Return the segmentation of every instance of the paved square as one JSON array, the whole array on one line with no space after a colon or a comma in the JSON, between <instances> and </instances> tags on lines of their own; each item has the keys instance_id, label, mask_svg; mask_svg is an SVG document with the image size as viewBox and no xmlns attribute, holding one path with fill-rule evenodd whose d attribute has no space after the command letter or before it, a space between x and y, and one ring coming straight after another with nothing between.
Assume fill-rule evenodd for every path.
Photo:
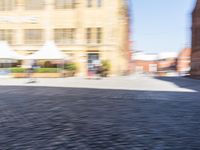
<instances>
[{"instance_id":1,"label":"paved square","mask_svg":"<svg viewBox=\"0 0 200 150\"><path fill-rule=\"evenodd\" d=\"M169 149L198 149L200 146L199 138L200 140L200 81L196 80L181 78L161 78L157 79L149 78L140 78L130 77L128 78L117 78L100 80L68 79L38 79L38 83L34 84L25 84L26 79L17 80L15 79L0 79L0 112L0 149L29 150L66 150L115 150L154 149L158 150Z\"/></svg>"}]
</instances>

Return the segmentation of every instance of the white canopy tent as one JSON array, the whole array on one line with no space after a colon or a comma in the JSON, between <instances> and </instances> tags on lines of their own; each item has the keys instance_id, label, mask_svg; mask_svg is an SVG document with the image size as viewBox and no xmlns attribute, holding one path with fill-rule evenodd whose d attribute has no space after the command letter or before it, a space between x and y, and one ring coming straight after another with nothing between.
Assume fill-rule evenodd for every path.
<instances>
[{"instance_id":1,"label":"white canopy tent","mask_svg":"<svg viewBox=\"0 0 200 150\"><path fill-rule=\"evenodd\" d=\"M26 67L30 66L29 67L33 65L34 60L61 60L62 69L63 67L64 69L64 65L65 61L67 58L61 50L59 50L55 43L56 42L51 41L47 41L41 49L40 49L36 52L30 55L26 56L23 67L25 66Z\"/></svg>"},{"instance_id":2,"label":"white canopy tent","mask_svg":"<svg viewBox=\"0 0 200 150\"><path fill-rule=\"evenodd\" d=\"M39 50L33 54L30 55L25 58L25 59L36 60L65 60L66 58L64 54L59 50L53 41L50 41L46 42L44 46Z\"/></svg>"},{"instance_id":3,"label":"white canopy tent","mask_svg":"<svg viewBox=\"0 0 200 150\"><path fill-rule=\"evenodd\" d=\"M9 47L8 43L5 41L0 41L0 62L4 62L9 63L13 61L14 60L20 60L25 58L21 55L17 53Z\"/></svg>"}]
</instances>

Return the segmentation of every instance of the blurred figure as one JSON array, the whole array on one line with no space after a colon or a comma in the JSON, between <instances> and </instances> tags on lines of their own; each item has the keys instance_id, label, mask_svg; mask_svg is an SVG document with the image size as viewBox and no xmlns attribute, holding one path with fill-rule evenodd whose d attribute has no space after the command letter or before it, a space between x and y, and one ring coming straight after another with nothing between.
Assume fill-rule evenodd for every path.
<instances>
[{"instance_id":1,"label":"blurred figure","mask_svg":"<svg viewBox=\"0 0 200 150\"><path fill-rule=\"evenodd\" d=\"M34 74L36 67L37 69L37 65L35 60L29 60L28 62L27 60L26 71L28 75L28 82L26 83L36 83L36 78L33 77L33 72Z\"/></svg>"},{"instance_id":2,"label":"blurred figure","mask_svg":"<svg viewBox=\"0 0 200 150\"><path fill-rule=\"evenodd\" d=\"M102 67L103 66L99 65L97 66L96 67L96 79L101 79L102 75Z\"/></svg>"}]
</instances>

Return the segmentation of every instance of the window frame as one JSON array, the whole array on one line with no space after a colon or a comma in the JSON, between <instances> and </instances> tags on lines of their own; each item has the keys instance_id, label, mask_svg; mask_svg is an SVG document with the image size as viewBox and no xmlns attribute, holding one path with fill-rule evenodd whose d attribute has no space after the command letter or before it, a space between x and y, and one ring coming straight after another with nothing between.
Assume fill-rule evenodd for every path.
<instances>
[{"instance_id":1,"label":"window frame","mask_svg":"<svg viewBox=\"0 0 200 150\"><path fill-rule=\"evenodd\" d=\"M63 10L68 9L75 9L76 7L76 0L69 0L71 1L67 0L62 0L62 1L58 0L54 0L54 7L56 10L60 10L58 9L62 10L65 9ZM60 4L59 4L59 1L61 2L65 2Z\"/></svg>"},{"instance_id":2,"label":"window frame","mask_svg":"<svg viewBox=\"0 0 200 150\"><path fill-rule=\"evenodd\" d=\"M61 45L74 44L76 39L76 28L55 28L54 31L54 40L56 44ZM58 37L60 38L57 38Z\"/></svg>"},{"instance_id":3,"label":"window frame","mask_svg":"<svg viewBox=\"0 0 200 150\"><path fill-rule=\"evenodd\" d=\"M86 43L89 44L102 44L103 38L103 28L101 27L90 27L86 28Z\"/></svg>"},{"instance_id":4,"label":"window frame","mask_svg":"<svg viewBox=\"0 0 200 150\"><path fill-rule=\"evenodd\" d=\"M30 11L38 11L46 9L45 8L45 0L41 0L41 5L42 6L38 7L40 5L34 6L35 5L31 4L35 2L35 0L25 0L24 7L25 10ZM32 2L29 4L28 1ZM36 4L38 4L37 1Z\"/></svg>"},{"instance_id":5,"label":"window frame","mask_svg":"<svg viewBox=\"0 0 200 150\"><path fill-rule=\"evenodd\" d=\"M87 0L87 7L89 8L93 7L93 0Z\"/></svg>"},{"instance_id":6,"label":"window frame","mask_svg":"<svg viewBox=\"0 0 200 150\"><path fill-rule=\"evenodd\" d=\"M101 27L97 27L96 30L96 42L97 44L101 44L102 43L102 39L103 29Z\"/></svg>"},{"instance_id":7,"label":"window frame","mask_svg":"<svg viewBox=\"0 0 200 150\"><path fill-rule=\"evenodd\" d=\"M24 29L24 44L29 44L40 45L40 44L44 43L44 29ZM30 31L38 31L40 32L37 32L41 34L39 36L34 33L32 33L34 32L30 33ZM34 36L35 36L35 38L33 38ZM32 34L31 36L30 34L31 34ZM36 35L34 35L33 34L35 34ZM28 32L29 30L29 33ZM29 38L30 37L32 38Z\"/></svg>"},{"instance_id":8,"label":"window frame","mask_svg":"<svg viewBox=\"0 0 200 150\"><path fill-rule=\"evenodd\" d=\"M16 9L16 0L10 0L9 1L11 1L10 6L8 1L9 0L0 0L1 3L2 1L2 6L0 2L0 12L5 11L12 11ZM9 6L11 7L8 7Z\"/></svg>"},{"instance_id":9,"label":"window frame","mask_svg":"<svg viewBox=\"0 0 200 150\"><path fill-rule=\"evenodd\" d=\"M102 2L103 4L102 0L96 0L97 4L97 7L100 8L102 7Z\"/></svg>"},{"instance_id":10,"label":"window frame","mask_svg":"<svg viewBox=\"0 0 200 150\"><path fill-rule=\"evenodd\" d=\"M9 45L10 43L11 45L14 44L14 40L15 30L13 29L0 29L0 41L7 41Z\"/></svg>"}]
</instances>

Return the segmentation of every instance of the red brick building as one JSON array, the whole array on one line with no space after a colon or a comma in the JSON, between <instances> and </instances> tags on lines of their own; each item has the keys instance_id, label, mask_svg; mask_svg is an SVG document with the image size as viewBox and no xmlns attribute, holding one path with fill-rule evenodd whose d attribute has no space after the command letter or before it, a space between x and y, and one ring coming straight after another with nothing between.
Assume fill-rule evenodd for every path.
<instances>
[{"instance_id":1,"label":"red brick building","mask_svg":"<svg viewBox=\"0 0 200 150\"><path fill-rule=\"evenodd\" d=\"M190 66L191 64L191 50L190 48L186 48L182 50L179 54L177 60L177 72L181 75L183 75L188 74L191 68Z\"/></svg>"},{"instance_id":2,"label":"red brick building","mask_svg":"<svg viewBox=\"0 0 200 150\"><path fill-rule=\"evenodd\" d=\"M146 54L139 52L141 53L134 53L133 56L134 54L133 58L134 70L135 73L143 73L152 74L156 75L163 76L169 75L173 73L176 74L176 70L177 54L175 53L167 52L156 54Z\"/></svg>"},{"instance_id":3,"label":"red brick building","mask_svg":"<svg viewBox=\"0 0 200 150\"><path fill-rule=\"evenodd\" d=\"M191 63L191 72L190 72L192 76L200 77L200 0L197 0L196 5L192 14L192 46Z\"/></svg>"},{"instance_id":4,"label":"red brick building","mask_svg":"<svg viewBox=\"0 0 200 150\"><path fill-rule=\"evenodd\" d=\"M133 56L132 60L133 70L136 73L143 73L152 74L160 76L166 76L174 74L175 75L179 75L184 76L189 74L191 67L191 48L183 48L179 53L171 52L165 52L157 54L146 54L141 52L137 52L132 54Z\"/></svg>"}]
</instances>

